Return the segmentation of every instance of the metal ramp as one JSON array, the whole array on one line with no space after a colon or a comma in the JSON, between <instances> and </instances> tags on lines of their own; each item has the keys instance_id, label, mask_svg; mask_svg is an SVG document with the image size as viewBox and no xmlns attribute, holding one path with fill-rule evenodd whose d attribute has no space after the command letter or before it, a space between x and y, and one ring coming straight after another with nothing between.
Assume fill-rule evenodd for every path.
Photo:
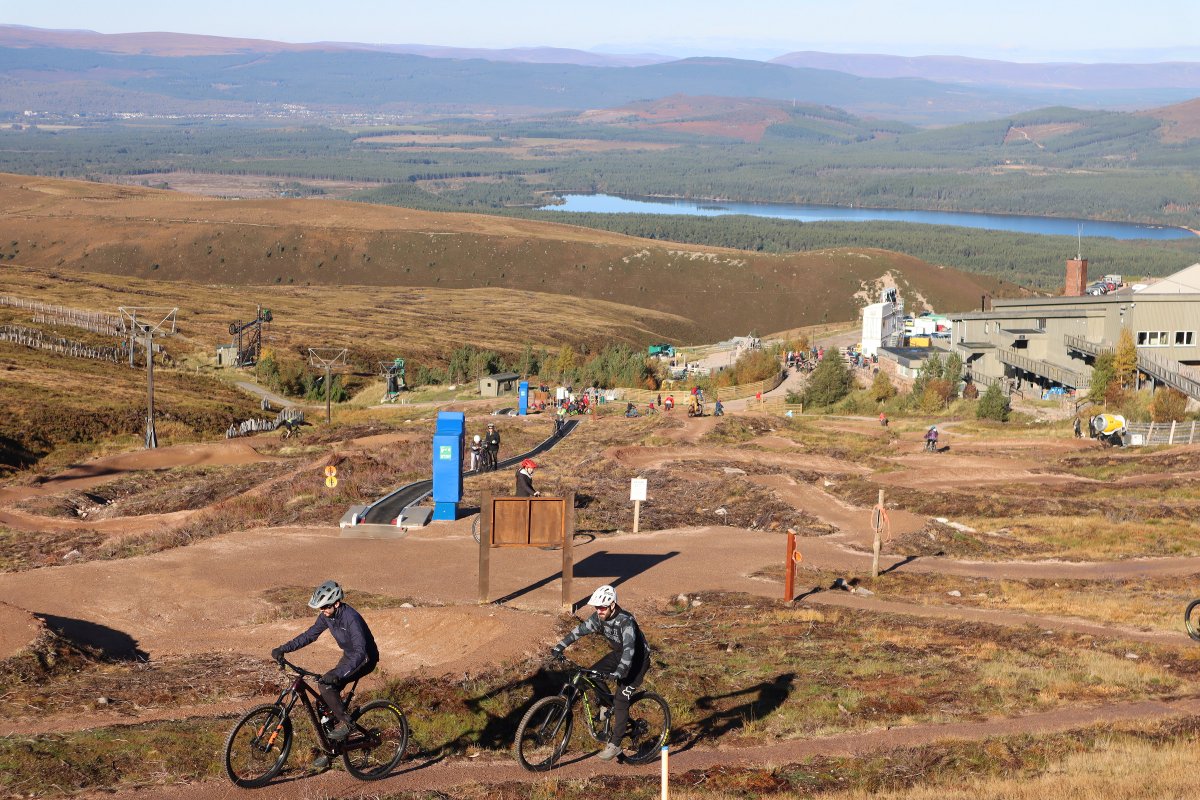
<instances>
[{"instance_id":1,"label":"metal ramp","mask_svg":"<svg viewBox=\"0 0 1200 800\"><path fill-rule=\"evenodd\" d=\"M352 506L343 516L340 524L343 538L402 538L410 527L421 527L428 523L432 509L415 506L432 493L432 478L405 485L366 506ZM514 466L525 459L547 451L572 432L579 423L578 418L565 422L561 431L551 436L529 451L503 460L497 464L497 469ZM474 475L476 471L468 470L463 472L464 476Z\"/></svg>"}]
</instances>

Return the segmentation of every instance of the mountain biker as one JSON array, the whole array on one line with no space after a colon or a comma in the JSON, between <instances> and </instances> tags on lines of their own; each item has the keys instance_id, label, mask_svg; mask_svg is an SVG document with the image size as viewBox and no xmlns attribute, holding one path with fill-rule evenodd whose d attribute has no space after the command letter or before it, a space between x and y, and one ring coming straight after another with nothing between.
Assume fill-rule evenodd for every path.
<instances>
[{"instance_id":1,"label":"mountain biker","mask_svg":"<svg viewBox=\"0 0 1200 800\"><path fill-rule=\"evenodd\" d=\"M926 449L932 451L937 450L938 436L938 432L936 426L931 426L928 430L924 437Z\"/></svg>"},{"instance_id":2,"label":"mountain biker","mask_svg":"<svg viewBox=\"0 0 1200 800\"><path fill-rule=\"evenodd\" d=\"M530 458L526 458L521 462L520 467L516 475L516 486L515 495L518 497L539 497L541 493L534 489L532 479L534 471L538 468L538 464Z\"/></svg>"},{"instance_id":3,"label":"mountain biker","mask_svg":"<svg viewBox=\"0 0 1200 800\"><path fill-rule=\"evenodd\" d=\"M498 464L498 453L500 445L500 435L497 430L494 423L488 423L484 443L490 454L491 460L490 469L495 470Z\"/></svg>"},{"instance_id":4,"label":"mountain biker","mask_svg":"<svg viewBox=\"0 0 1200 800\"><path fill-rule=\"evenodd\" d=\"M474 435L470 449L470 470L475 471L480 471L482 464L483 447L481 435Z\"/></svg>"},{"instance_id":5,"label":"mountain biker","mask_svg":"<svg viewBox=\"0 0 1200 800\"><path fill-rule=\"evenodd\" d=\"M344 602L344 592L338 583L329 579L317 587L308 603L310 608L319 609L319 616L307 631L271 651L271 658L282 666L284 654L300 649L314 642L325 630L329 630L343 654L337 665L317 679L320 696L339 724L328 735L335 743L344 740L352 730L353 725L341 696L341 689L347 684L372 672L378 664L379 653L371 632L362 616L352 607ZM328 758L317 757L312 766L321 770L329 765Z\"/></svg>"},{"instance_id":6,"label":"mountain biker","mask_svg":"<svg viewBox=\"0 0 1200 800\"><path fill-rule=\"evenodd\" d=\"M599 754L599 758L607 761L613 759L621 752L619 744L627 726L630 701L635 691L642 683L650 664L650 650L644 636L633 615L618 606L616 590L610 585L603 585L595 590L589 601L596 612L565 636L551 651L553 657L561 658L565 648L587 634L600 633L608 642L612 650L596 662L591 669L606 674L616 682L613 706L613 723L606 746Z\"/></svg>"}]
</instances>

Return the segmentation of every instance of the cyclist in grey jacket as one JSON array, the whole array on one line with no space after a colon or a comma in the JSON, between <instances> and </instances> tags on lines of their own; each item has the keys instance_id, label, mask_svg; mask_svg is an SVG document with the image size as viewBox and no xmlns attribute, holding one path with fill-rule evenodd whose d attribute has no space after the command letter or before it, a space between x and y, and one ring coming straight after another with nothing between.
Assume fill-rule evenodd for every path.
<instances>
[{"instance_id":1,"label":"cyclist in grey jacket","mask_svg":"<svg viewBox=\"0 0 1200 800\"><path fill-rule=\"evenodd\" d=\"M650 648L632 613L618 606L615 589L610 585L603 585L594 592L588 603L597 610L552 648L552 655L557 658L561 657L565 648L585 635L599 633L608 641L612 650L593 665L592 669L606 674L616 682L613 706L613 724L610 729L609 742L599 755L602 760L611 760L620 753L620 743L627 725L630 702L636 690L642 683L650 664Z\"/></svg>"}]
</instances>

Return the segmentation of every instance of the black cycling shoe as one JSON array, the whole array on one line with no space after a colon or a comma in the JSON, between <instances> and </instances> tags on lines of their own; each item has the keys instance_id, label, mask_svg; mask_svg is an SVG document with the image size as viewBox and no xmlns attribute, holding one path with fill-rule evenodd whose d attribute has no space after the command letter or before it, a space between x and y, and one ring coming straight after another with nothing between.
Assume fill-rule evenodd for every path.
<instances>
[{"instance_id":1,"label":"black cycling shoe","mask_svg":"<svg viewBox=\"0 0 1200 800\"><path fill-rule=\"evenodd\" d=\"M308 766L311 771L318 772L327 770L331 765L331 760L328 754L324 753L319 753Z\"/></svg>"},{"instance_id":2,"label":"black cycling shoe","mask_svg":"<svg viewBox=\"0 0 1200 800\"><path fill-rule=\"evenodd\" d=\"M334 742L340 742L346 739L351 734L351 727L343 722L333 729L329 734L329 739Z\"/></svg>"}]
</instances>

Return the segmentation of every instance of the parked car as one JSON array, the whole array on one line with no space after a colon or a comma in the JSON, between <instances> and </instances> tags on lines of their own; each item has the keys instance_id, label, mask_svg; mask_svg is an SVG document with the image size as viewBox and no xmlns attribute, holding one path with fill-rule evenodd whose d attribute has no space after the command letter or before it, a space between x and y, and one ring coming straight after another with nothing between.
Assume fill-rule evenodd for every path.
<instances>
[{"instance_id":1,"label":"parked car","mask_svg":"<svg viewBox=\"0 0 1200 800\"><path fill-rule=\"evenodd\" d=\"M1108 293L1108 288L1103 284L1092 284L1087 287L1087 295L1103 295Z\"/></svg>"}]
</instances>

